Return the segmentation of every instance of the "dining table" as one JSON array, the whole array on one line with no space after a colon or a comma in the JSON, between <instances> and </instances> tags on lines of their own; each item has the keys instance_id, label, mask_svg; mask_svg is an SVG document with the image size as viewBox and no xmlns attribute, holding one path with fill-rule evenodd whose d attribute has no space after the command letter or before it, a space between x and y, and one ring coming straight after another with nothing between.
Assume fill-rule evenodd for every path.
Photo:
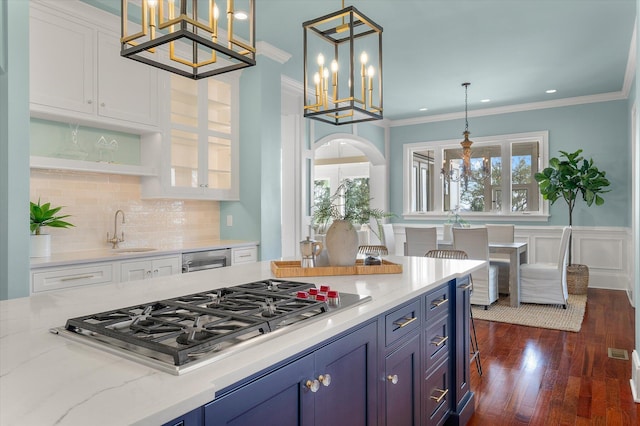
<instances>
[{"instance_id":1,"label":"dining table","mask_svg":"<svg viewBox=\"0 0 640 426\"><path fill-rule=\"evenodd\" d=\"M490 254L505 254L509 255L509 295L511 307L520 307L520 264L527 263L527 250L528 246L526 242L499 243L495 242L489 242L489 250ZM438 240L438 249L454 249L453 241L449 240Z\"/></svg>"}]
</instances>

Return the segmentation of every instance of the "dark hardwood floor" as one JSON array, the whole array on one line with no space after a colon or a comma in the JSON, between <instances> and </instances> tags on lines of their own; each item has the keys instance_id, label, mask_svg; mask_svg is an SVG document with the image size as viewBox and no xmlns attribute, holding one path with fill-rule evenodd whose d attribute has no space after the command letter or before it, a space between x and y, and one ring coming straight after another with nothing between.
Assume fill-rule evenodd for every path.
<instances>
[{"instance_id":1,"label":"dark hardwood floor","mask_svg":"<svg viewBox=\"0 0 640 426\"><path fill-rule=\"evenodd\" d=\"M468 425L640 425L640 404L634 403L630 389L631 361L608 358L608 348L626 349L630 359L634 344L634 309L630 306L626 293L622 291L589 289L587 307L580 333L566 332L478 320L475 321L484 374L480 377L472 363L471 387L476 397L475 413Z\"/></svg>"}]
</instances>

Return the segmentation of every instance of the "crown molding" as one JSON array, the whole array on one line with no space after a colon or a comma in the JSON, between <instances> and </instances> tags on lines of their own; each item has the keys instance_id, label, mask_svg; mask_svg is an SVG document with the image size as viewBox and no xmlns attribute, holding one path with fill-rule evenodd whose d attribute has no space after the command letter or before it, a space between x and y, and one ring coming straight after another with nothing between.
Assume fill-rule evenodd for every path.
<instances>
[{"instance_id":1,"label":"crown molding","mask_svg":"<svg viewBox=\"0 0 640 426\"><path fill-rule=\"evenodd\" d=\"M628 95L621 91L601 94L591 95L547 101L536 102L492 108L474 110L468 112L468 117L476 117L505 114L519 112L543 109L554 108L584 104L604 102L627 99ZM464 118L464 112L457 112L423 117L394 120L389 123L391 127L414 125L428 123L446 121L457 119Z\"/></svg>"},{"instance_id":2,"label":"crown molding","mask_svg":"<svg viewBox=\"0 0 640 426\"><path fill-rule=\"evenodd\" d=\"M273 60L282 64L286 63L290 59L292 55L264 41L258 41L256 44L256 51L258 55L263 55Z\"/></svg>"}]
</instances>

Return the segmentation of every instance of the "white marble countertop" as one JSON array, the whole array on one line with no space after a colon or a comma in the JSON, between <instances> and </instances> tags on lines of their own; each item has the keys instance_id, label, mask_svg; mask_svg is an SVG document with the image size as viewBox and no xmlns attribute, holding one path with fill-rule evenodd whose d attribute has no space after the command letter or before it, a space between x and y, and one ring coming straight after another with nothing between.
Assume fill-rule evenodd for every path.
<instances>
[{"instance_id":1,"label":"white marble countertop","mask_svg":"<svg viewBox=\"0 0 640 426\"><path fill-rule=\"evenodd\" d=\"M168 245L155 245L151 246L154 250L150 251L136 252L118 252L108 247L102 249L68 252L56 253L49 257L33 257L30 259L31 269L78 264L106 261L114 261L135 258L166 255L176 254L195 251L245 247L258 245L258 241L226 240L205 240L201 241ZM118 247L122 249L132 248L123 243Z\"/></svg>"},{"instance_id":2,"label":"white marble countertop","mask_svg":"<svg viewBox=\"0 0 640 426\"><path fill-rule=\"evenodd\" d=\"M215 399L215 392L384 312L445 282L480 268L486 262L469 260L462 261L390 256L389 260L403 265L403 274L393 274L291 278L300 281L329 285L339 291L372 296L371 301L332 314L258 344L231 356L179 376L170 374L51 333L50 328L61 326L70 318L136 304L264 279L272 278L269 261L152 279L61 290L0 302L0 425L159 425Z\"/></svg>"}]
</instances>

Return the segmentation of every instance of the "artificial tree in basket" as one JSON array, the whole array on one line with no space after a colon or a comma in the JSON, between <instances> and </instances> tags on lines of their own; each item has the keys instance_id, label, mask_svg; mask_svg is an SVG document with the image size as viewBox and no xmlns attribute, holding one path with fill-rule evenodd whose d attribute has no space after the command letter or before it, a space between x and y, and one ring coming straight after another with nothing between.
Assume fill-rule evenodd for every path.
<instances>
[{"instance_id":1,"label":"artificial tree in basket","mask_svg":"<svg viewBox=\"0 0 640 426\"><path fill-rule=\"evenodd\" d=\"M548 167L541 172L535 174L535 178L538 183L543 198L553 204L559 199L563 199L568 206L569 226L573 224L573 211L577 200L580 196L588 206L604 204L604 199L599 195L608 192L610 183L606 176L606 172L598 169L592 159L586 159L581 156L582 148L571 154L560 150L561 158L551 158ZM585 273L588 281L588 268L584 265L573 265L572 260L572 242L570 237L569 247L568 272ZM584 291L586 292L586 285Z\"/></svg>"}]
</instances>

